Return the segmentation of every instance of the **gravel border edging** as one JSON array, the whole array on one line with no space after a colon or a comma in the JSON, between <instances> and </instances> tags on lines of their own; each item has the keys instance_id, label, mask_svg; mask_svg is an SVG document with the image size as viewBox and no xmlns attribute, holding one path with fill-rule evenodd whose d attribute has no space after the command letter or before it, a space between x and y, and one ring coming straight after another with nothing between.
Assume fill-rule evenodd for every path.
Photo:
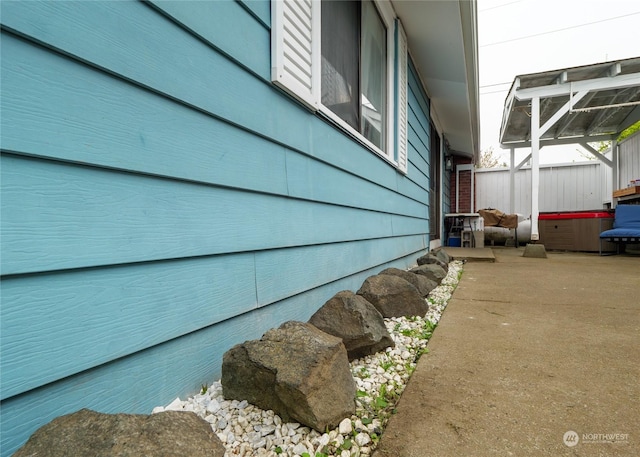
<instances>
[{"instance_id":1,"label":"gravel border edging","mask_svg":"<svg viewBox=\"0 0 640 457\"><path fill-rule=\"evenodd\" d=\"M395 411L395 406L416 366L417 361L423 353L428 352L427 344L450 298L458 284L463 268L463 262L451 261L446 277L426 298L430 305L428 313L423 317L385 318L385 324L396 345L376 354L351 361L350 366L357 386L356 415L342 421L339 427L322 434L296 423L285 423L271 411L265 411L244 401L226 401L222 395L222 385L218 380L197 395L183 401L178 398L165 407L160 406L153 409L153 413L169 410L194 412L207 421L226 447L226 456L303 457L358 457L371 455L377 444L388 420Z\"/></svg>"}]
</instances>

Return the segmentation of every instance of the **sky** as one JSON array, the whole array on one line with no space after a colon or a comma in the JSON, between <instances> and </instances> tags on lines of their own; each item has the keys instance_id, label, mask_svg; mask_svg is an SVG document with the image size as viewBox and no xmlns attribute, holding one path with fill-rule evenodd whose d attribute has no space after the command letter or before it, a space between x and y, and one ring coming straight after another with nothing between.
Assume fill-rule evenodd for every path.
<instances>
[{"instance_id":1,"label":"sky","mask_svg":"<svg viewBox=\"0 0 640 457\"><path fill-rule=\"evenodd\" d=\"M506 96L516 76L531 73L592 64L633 57L640 57L640 0L478 0L478 22L481 152L493 147L494 155L499 156L501 162L509 163L509 152L500 148L499 141L500 125ZM588 160L577 152L578 145L567 146L546 147L540 150L540 163L558 163ZM516 150L516 164L525 157L531 150Z\"/></svg>"}]
</instances>

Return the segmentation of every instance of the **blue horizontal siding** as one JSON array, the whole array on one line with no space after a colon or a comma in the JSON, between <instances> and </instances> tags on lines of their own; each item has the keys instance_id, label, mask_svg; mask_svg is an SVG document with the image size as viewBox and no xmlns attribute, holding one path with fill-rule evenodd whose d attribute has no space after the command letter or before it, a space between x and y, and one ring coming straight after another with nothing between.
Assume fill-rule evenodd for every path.
<instances>
[{"instance_id":1,"label":"blue horizontal siding","mask_svg":"<svg viewBox=\"0 0 640 457\"><path fill-rule=\"evenodd\" d=\"M410 163L410 179L419 184L422 191L423 202L429 207L430 178L430 166L432 158L432 152L430 146L431 125L430 120L430 103L423 90L412 62L409 59L408 96L408 144ZM425 224L429 233L429 221L427 217Z\"/></svg>"},{"instance_id":2,"label":"blue horizontal siding","mask_svg":"<svg viewBox=\"0 0 640 457\"><path fill-rule=\"evenodd\" d=\"M420 112L424 114L427 118L430 114L430 103L423 90L422 85L419 80L418 74L412 61L409 58L408 90L410 94L413 98L413 99L417 104L410 102L410 106L414 112Z\"/></svg>"},{"instance_id":3,"label":"blue horizontal siding","mask_svg":"<svg viewBox=\"0 0 640 457\"><path fill-rule=\"evenodd\" d=\"M419 111L414 111L415 104L408 110L409 116L409 120L408 124L409 130L409 142L415 149L417 153L412 158L413 161L419 161L428 165L431 160L430 155L423 155L428 153L430 146L430 133L428 117L423 113Z\"/></svg>"},{"instance_id":4,"label":"blue horizontal siding","mask_svg":"<svg viewBox=\"0 0 640 457\"><path fill-rule=\"evenodd\" d=\"M219 256L116 267L13 277L2 281L3 303L0 316L2 356L0 364L3 380L2 399L6 398L128 355L290 297L397 258L405 257L425 248L424 236L416 235L397 239L393 238L265 251L254 254ZM189 304L187 313L179 303ZM135 332L137 338L128 338L130 332ZM65 303L64 312L60 311L60 303Z\"/></svg>"},{"instance_id":5,"label":"blue horizontal siding","mask_svg":"<svg viewBox=\"0 0 640 457\"><path fill-rule=\"evenodd\" d=\"M329 122L303 109L270 83L270 1L222 2L2 2L1 72L2 84L0 163L2 194L1 233L2 307L0 311L2 456L11 454L36 428L59 415L87 407L108 412L146 412L219 377L222 354L235 343L254 338L289 319L305 320L338 290L357 290L366 277L390 266L408 268L429 245L429 103L411 65L409 77L409 162L406 176Z\"/></svg>"},{"instance_id":6,"label":"blue horizontal siding","mask_svg":"<svg viewBox=\"0 0 640 457\"><path fill-rule=\"evenodd\" d=\"M428 166L426 162L421 158L412 160L409 166L411 174L411 182L420 187L419 192L428 191L429 177L427 172ZM419 152L422 145L418 142L418 149L409 141L408 146L409 153L415 157L419 156Z\"/></svg>"},{"instance_id":7,"label":"blue horizontal siding","mask_svg":"<svg viewBox=\"0 0 640 457\"><path fill-rule=\"evenodd\" d=\"M2 271L4 275L195 256L278 248L282 247L378 238L419 233L412 226L422 218L385 213L190 183L40 160L2 155L3 227ZM408 223L405 230L400 224L392 226L392 218Z\"/></svg>"},{"instance_id":8,"label":"blue horizontal siding","mask_svg":"<svg viewBox=\"0 0 640 457\"><path fill-rule=\"evenodd\" d=\"M261 306L281 300L304 291L330 282L357 272L369 269L373 265L379 265L392 259L405 257L426 248L423 235L414 235L397 238L389 238L347 243L332 244L274 251L266 251L256 254L256 281L258 301ZM309 272L313 272L310 278Z\"/></svg>"},{"instance_id":9,"label":"blue horizontal siding","mask_svg":"<svg viewBox=\"0 0 640 457\"><path fill-rule=\"evenodd\" d=\"M285 165L285 147L267 140L221 120L152 92L143 90L125 81L53 53L7 34L2 34L2 58L0 62L2 75L2 149L35 156L39 155L79 163L227 186L237 186L240 181L242 188L270 193L286 194Z\"/></svg>"},{"instance_id":10,"label":"blue horizontal siding","mask_svg":"<svg viewBox=\"0 0 640 457\"><path fill-rule=\"evenodd\" d=\"M19 34L44 43L74 58L204 112L296 150L312 156L358 175L362 174L362 164L366 162L366 172L370 180L392 190L395 180L384 159L372 160L371 152L327 123L320 120L277 90L271 83L255 76L195 36L140 2L9 2L3 5L2 23L9 29ZM40 23L33 18L42 18Z\"/></svg>"},{"instance_id":11,"label":"blue horizontal siding","mask_svg":"<svg viewBox=\"0 0 640 457\"><path fill-rule=\"evenodd\" d=\"M151 4L189 30L206 40L211 46L219 50L261 77L266 80L270 78L270 30L264 23L265 13L262 9L265 5L269 8L269 2L259 2L252 8L253 1L245 3L230 1L200 1L182 2L152 1ZM256 27L255 20L260 20L263 27ZM248 14L246 7L255 16Z\"/></svg>"},{"instance_id":12,"label":"blue horizontal siding","mask_svg":"<svg viewBox=\"0 0 640 457\"><path fill-rule=\"evenodd\" d=\"M421 190L409 185L402 190L395 186L392 193L389 188L382 187L378 184L351 174L308 156L288 151L286 158L287 188L289 196L311 200L343 205L393 214L400 214L413 217L426 217L426 207L421 200L423 196Z\"/></svg>"},{"instance_id":13,"label":"blue horizontal siding","mask_svg":"<svg viewBox=\"0 0 640 457\"><path fill-rule=\"evenodd\" d=\"M271 4L270 0L237 0L242 6L248 10L259 20L267 27L270 27L271 23Z\"/></svg>"},{"instance_id":14,"label":"blue horizontal siding","mask_svg":"<svg viewBox=\"0 0 640 457\"><path fill-rule=\"evenodd\" d=\"M185 397L197 393L202 384L208 384L220 378L223 353L233 346L246 340L259 338L266 331L288 320L306 321L325 302L340 290L357 290L366 278L388 267L405 268L415 263L416 253L341 279L257 310L189 334L124 358L103 365L57 382L47 384L25 395L13 397L2 403L2 418L0 429L2 455L11 455L35 430L56 417L76 411L82 408L88 408L107 413L123 412L148 414L154 406L166 405L177 396ZM418 245L424 245L424 238Z\"/></svg>"},{"instance_id":15,"label":"blue horizontal siding","mask_svg":"<svg viewBox=\"0 0 640 457\"><path fill-rule=\"evenodd\" d=\"M246 189L325 201L387 212L401 211L411 215L424 213L420 201L402 203L402 195L391 193L378 183L355 179L354 174L295 152L214 118L171 101L80 65L71 65L64 59L9 36L3 42L3 83L6 93L2 122L3 133L2 145L5 150L20 151L33 155L46 151L47 156L70 161L226 186L240 186ZM342 189L348 184L352 191L345 194ZM322 181L307 178L323 175ZM336 183L330 187L324 186L326 182ZM25 81L24 74L33 75ZM55 135L57 142L50 141Z\"/></svg>"},{"instance_id":16,"label":"blue horizontal siding","mask_svg":"<svg viewBox=\"0 0 640 457\"><path fill-rule=\"evenodd\" d=\"M154 406L165 405L176 397L196 393L200 385L208 384L219 377L222 353L247 338L258 338L273 322L253 314L244 314L225 322L165 343L155 347L95 368L57 382L47 384L24 395L14 397L2 402L2 420L0 428L2 456L9 456L38 428L60 415L67 414L83 408L88 408L107 413L127 412L149 414Z\"/></svg>"},{"instance_id":17,"label":"blue horizontal siding","mask_svg":"<svg viewBox=\"0 0 640 457\"><path fill-rule=\"evenodd\" d=\"M0 363L3 399L147 348L233 317L256 308L254 254L236 255L132 265L102 269L79 270L43 275L30 275L4 279L2 286L1 333L2 359Z\"/></svg>"},{"instance_id":18,"label":"blue horizontal siding","mask_svg":"<svg viewBox=\"0 0 640 457\"><path fill-rule=\"evenodd\" d=\"M307 133L310 114L299 105L284 102L286 98L267 81L257 77L202 40L141 2L42 2L6 2L3 6L2 22L8 28L22 35L46 44L67 55L188 105L192 106L298 149L308 148L309 140ZM279 115L265 118L265 111L273 112L275 106ZM254 106L262 109L238 109L242 106Z\"/></svg>"}]
</instances>

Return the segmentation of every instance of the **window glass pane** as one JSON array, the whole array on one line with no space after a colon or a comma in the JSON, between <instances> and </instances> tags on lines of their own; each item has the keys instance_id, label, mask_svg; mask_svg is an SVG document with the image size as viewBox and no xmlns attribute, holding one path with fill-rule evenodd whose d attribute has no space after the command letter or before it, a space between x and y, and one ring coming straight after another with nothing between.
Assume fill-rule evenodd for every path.
<instances>
[{"instance_id":1,"label":"window glass pane","mask_svg":"<svg viewBox=\"0 0 640 457\"><path fill-rule=\"evenodd\" d=\"M380 148L384 150L385 138L386 114L386 30L375 6L369 1L363 1L362 6L361 58L362 62L361 75L361 122L360 131L367 139Z\"/></svg>"},{"instance_id":2,"label":"window glass pane","mask_svg":"<svg viewBox=\"0 0 640 457\"><path fill-rule=\"evenodd\" d=\"M336 114L355 129L360 131L359 118L359 98L360 90L359 86L360 38L360 6L358 1L335 1L323 0L321 12L321 38L322 71L321 80L322 104Z\"/></svg>"}]
</instances>

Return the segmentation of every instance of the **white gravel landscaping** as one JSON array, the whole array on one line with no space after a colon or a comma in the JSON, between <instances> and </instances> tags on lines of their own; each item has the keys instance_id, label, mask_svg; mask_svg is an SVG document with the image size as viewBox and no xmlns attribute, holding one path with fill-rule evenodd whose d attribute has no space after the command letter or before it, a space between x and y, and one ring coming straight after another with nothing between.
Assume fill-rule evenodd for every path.
<instances>
[{"instance_id":1,"label":"white gravel landscaping","mask_svg":"<svg viewBox=\"0 0 640 457\"><path fill-rule=\"evenodd\" d=\"M342 421L337 428L322 434L296 423L283 423L282 419L272 411L265 411L244 401L228 401L223 398L221 381L215 382L201 393L183 401L179 397L165 407L160 406L153 409L153 413L169 410L193 411L210 423L213 430L226 447L226 456L307 457L348 457L369 456L375 448L389 418L395 411L395 405L415 368L417 360L427 349L427 343L458 283L462 270L463 262L454 261L449 264L448 273L440 285L431 292L427 298L430 308L426 316L420 317L385 319L385 324L395 343L395 348L352 361L350 367L357 385L356 414Z\"/></svg>"}]
</instances>

